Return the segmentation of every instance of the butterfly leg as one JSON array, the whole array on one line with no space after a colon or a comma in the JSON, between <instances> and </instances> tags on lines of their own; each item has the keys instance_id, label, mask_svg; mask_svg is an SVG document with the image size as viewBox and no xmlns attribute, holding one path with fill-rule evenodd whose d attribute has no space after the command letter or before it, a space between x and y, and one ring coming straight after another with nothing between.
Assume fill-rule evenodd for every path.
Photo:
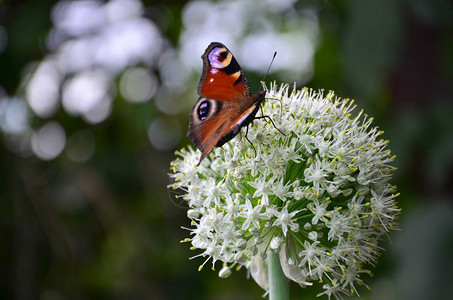
<instances>
[{"instance_id":1,"label":"butterfly leg","mask_svg":"<svg viewBox=\"0 0 453 300\"><path fill-rule=\"evenodd\" d=\"M276 126L271 117L266 115L262 115L262 116L257 117L254 119L265 119L270 121L275 129L283 135L286 136L286 134L285 134Z\"/></svg>"},{"instance_id":2,"label":"butterfly leg","mask_svg":"<svg viewBox=\"0 0 453 300\"><path fill-rule=\"evenodd\" d=\"M282 117L283 113L283 103L281 98L283 97L278 98L270 97L271 98L267 98L265 99L271 100L275 100L280 102L280 118ZM261 109L262 115L264 115L263 110L261 105Z\"/></svg>"},{"instance_id":3,"label":"butterfly leg","mask_svg":"<svg viewBox=\"0 0 453 300\"><path fill-rule=\"evenodd\" d=\"M255 147L254 146L248 138L247 136L249 128L249 126L251 123L246 126L246 131L245 138L251 145L254 150L255 154L255 158L257 156L257 152Z\"/></svg>"}]
</instances>

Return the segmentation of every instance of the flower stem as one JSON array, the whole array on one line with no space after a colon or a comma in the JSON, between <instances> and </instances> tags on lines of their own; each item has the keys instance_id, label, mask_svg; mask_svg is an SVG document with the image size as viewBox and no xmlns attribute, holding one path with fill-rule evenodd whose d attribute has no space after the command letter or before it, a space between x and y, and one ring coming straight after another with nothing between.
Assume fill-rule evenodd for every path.
<instances>
[{"instance_id":1,"label":"flower stem","mask_svg":"<svg viewBox=\"0 0 453 300\"><path fill-rule=\"evenodd\" d=\"M273 252L275 251L271 251L268 255L268 266L269 288L269 300L289 300L289 283L287 278L284 274L282 270L278 253Z\"/></svg>"}]
</instances>

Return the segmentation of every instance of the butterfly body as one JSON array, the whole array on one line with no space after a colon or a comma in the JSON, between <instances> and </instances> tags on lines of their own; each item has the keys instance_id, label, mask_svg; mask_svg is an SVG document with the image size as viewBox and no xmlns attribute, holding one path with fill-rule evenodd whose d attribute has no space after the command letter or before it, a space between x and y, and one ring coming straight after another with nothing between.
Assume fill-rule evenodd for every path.
<instances>
[{"instance_id":1,"label":"butterfly body","mask_svg":"<svg viewBox=\"0 0 453 300\"><path fill-rule=\"evenodd\" d=\"M192 140L194 144L202 153L199 163L210 153L215 146L220 147L233 138L240 132L241 128L248 125L254 120L259 109L265 98L265 92L261 91L252 96L248 81L236 60L229 50L221 43L213 42L208 47L202 56L203 62L203 72L200 79L197 90L200 97L194 105L190 115L189 128L187 136Z\"/></svg>"}]
</instances>

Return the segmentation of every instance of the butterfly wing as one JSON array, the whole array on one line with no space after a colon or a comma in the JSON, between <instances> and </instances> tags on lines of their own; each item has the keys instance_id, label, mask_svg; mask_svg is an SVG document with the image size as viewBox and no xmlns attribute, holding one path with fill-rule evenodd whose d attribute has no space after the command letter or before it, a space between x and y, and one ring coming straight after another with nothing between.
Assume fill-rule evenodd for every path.
<instances>
[{"instance_id":1,"label":"butterfly wing","mask_svg":"<svg viewBox=\"0 0 453 300\"><path fill-rule=\"evenodd\" d=\"M232 139L240 131L241 127L246 125L251 122L256 114L260 104L264 101L265 93L261 92L254 96L251 95L250 86L242 70L234 57L228 49L221 43L213 42L208 47L202 56L203 62L203 71L198 86L198 93L200 97L191 110L189 128L187 136L192 140L194 144L202 153L199 163L211 152L214 146L221 146L226 142Z\"/></svg>"},{"instance_id":2,"label":"butterfly wing","mask_svg":"<svg viewBox=\"0 0 453 300\"><path fill-rule=\"evenodd\" d=\"M216 42L212 42L207 48L202 56L203 64L203 71L199 82L197 91L200 96L225 102L234 103L239 99L244 99L251 96L251 91L249 83L236 59L228 49L223 44Z\"/></svg>"},{"instance_id":3,"label":"butterfly wing","mask_svg":"<svg viewBox=\"0 0 453 300\"><path fill-rule=\"evenodd\" d=\"M202 153L198 165L210 153L215 146L220 147L237 135L242 127L248 125L254 118L261 104L265 98L265 92L261 92L254 96L250 96L237 105L231 105L212 99L200 97L192 109L190 120L189 128L187 136L192 140L194 144Z\"/></svg>"}]
</instances>

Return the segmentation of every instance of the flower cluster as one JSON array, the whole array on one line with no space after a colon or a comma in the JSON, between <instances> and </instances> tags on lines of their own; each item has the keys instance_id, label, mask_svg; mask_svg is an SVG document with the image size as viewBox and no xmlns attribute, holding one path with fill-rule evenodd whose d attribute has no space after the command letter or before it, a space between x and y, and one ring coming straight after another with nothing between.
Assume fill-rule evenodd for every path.
<instances>
[{"instance_id":1,"label":"flower cluster","mask_svg":"<svg viewBox=\"0 0 453 300\"><path fill-rule=\"evenodd\" d=\"M184 241L191 243L193 249L202 249L199 255L207 258L200 268L211 259L213 269L216 261L222 261L225 267L218 273L222 277L227 277L234 266L246 266L258 284L267 290L266 258L269 251L277 251L285 276L302 285L322 284L324 291L318 295L337 296L357 294L356 285L364 285L362 274L372 272L365 268L375 263L382 249L378 245L380 238L391 229L395 228L400 211L395 200L397 196L396 189L389 181L395 168L391 164L394 159L387 147L388 141L378 138L383 133L371 125L373 120L359 111L353 118L352 112L355 108L353 101L337 98L332 91L326 94L306 89L290 91L289 85L271 85L266 94L267 101L263 108L264 115L271 116L274 125L264 120L255 120L251 125L248 136L254 147L239 135L221 148L217 148L197 167L199 153L190 147L176 152L177 158L171 164L173 183L170 188L183 190L183 196L189 207L188 216L191 220L190 237Z\"/></svg>"}]
</instances>

